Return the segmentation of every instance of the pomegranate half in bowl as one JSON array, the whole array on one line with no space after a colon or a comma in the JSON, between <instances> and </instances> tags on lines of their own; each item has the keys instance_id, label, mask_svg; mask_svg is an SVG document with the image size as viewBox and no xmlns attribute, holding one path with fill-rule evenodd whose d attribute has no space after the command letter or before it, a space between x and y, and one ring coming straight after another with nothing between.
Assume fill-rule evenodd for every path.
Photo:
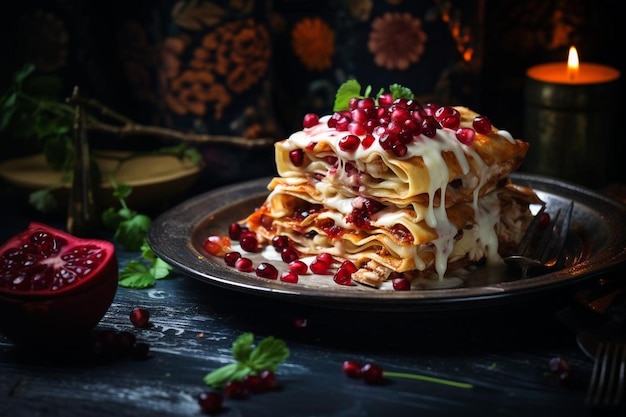
<instances>
[{"instance_id":1,"label":"pomegranate half in bowl","mask_svg":"<svg viewBox=\"0 0 626 417\"><path fill-rule=\"evenodd\" d=\"M0 332L19 344L45 339L47 344L57 342L66 343L90 331L97 325L109 308L116 293L118 280L118 263L113 243L102 240L80 238L41 223L31 223L28 228L12 237L0 247Z\"/></svg>"}]
</instances>

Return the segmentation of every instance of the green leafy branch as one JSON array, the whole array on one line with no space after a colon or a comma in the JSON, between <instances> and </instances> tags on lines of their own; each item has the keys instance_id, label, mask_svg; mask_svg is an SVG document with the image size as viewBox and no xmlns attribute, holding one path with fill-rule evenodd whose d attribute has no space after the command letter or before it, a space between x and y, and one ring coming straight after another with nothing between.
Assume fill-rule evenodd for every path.
<instances>
[{"instance_id":1,"label":"green leafy branch","mask_svg":"<svg viewBox=\"0 0 626 417\"><path fill-rule=\"evenodd\" d=\"M121 207L117 210L111 206L102 213L102 218L104 226L114 231L114 238L126 251L141 251L141 260L130 260L121 271L119 279L119 284L124 287L137 288L145 288L153 286L157 280L167 277L172 270L171 266L156 256L146 241L146 236L152 222L149 216L137 212L128 207L126 199L132 192L132 187L125 184L117 184L111 177L110 182L113 189L113 194L119 201Z\"/></svg>"},{"instance_id":2,"label":"green leafy branch","mask_svg":"<svg viewBox=\"0 0 626 417\"><path fill-rule=\"evenodd\" d=\"M232 348L232 354L235 362L224 366L213 371L206 375L203 379L205 383L213 388L222 388L227 382L235 380L241 380L248 375L255 375L267 370L275 372L280 364L288 358L290 352L283 340L274 338L273 336L266 337L255 347L253 346L254 336L252 333L244 333L237 338L233 343Z\"/></svg>"}]
</instances>

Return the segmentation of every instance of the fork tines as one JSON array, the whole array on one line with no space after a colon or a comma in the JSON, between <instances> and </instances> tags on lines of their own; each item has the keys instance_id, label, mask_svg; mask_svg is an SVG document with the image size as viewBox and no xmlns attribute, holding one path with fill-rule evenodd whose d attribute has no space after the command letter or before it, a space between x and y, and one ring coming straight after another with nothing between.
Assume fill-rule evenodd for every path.
<instances>
[{"instance_id":1,"label":"fork tines","mask_svg":"<svg viewBox=\"0 0 626 417\"><path fill-rule=\"evenodd\" d=\"M597 349L595 362L585 402L588 407L596 409L608 410L612 410L618 407L622 400L624 395L626 375L626 343L622 342L600 342Z\"/></svg>"}]
</instances>

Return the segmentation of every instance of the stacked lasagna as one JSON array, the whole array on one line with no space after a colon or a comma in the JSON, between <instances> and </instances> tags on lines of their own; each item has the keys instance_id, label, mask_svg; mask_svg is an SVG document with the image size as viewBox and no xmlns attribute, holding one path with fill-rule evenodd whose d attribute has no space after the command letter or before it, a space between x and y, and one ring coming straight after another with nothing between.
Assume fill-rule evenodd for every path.
<instances>
[{"instance_id":1,"label":"stacked lasagna","mask_svg":"<svg viewBox=\"0 0 626 417\"><path fill-rule=\"evenodd\" d=\"M348 108L322 117L310 114L304 117L304 129L275 144L275 156L278 175L267 185L270 192L263 204L245 220L249 228L269 242L274 236L287 235L295 249L303 256L312 256L326 252L343 259L349 259L360 269L351 276L355 281L375 287L396 276L434 275L440 278L454 268L480 262L501 262L501 255L519 241L532 215L529 205L541 202L532 190L512 183L509 174L521 165L528 149L528 143L492 126L488 119L464 107L423 105L412 99L400 99L384 94L376 98L358 97L349 101Z\"/></svg>"}]
</instances>

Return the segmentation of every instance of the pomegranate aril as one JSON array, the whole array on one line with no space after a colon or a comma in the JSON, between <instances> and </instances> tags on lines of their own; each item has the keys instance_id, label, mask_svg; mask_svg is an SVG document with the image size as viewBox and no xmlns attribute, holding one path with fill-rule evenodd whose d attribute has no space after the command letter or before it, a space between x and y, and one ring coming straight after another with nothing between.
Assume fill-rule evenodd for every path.
<instances>
[{"instance_id":1,"label":"pomegranate aril","mask_svg":"<svg viewBox=\"0 0 626 417\"><path fill-rule=\"evenodd\" d=\"M394 290L399 291L407 291L411 289L411 283L409 279L402 277L398 277L400 278L394 278L392 281L392 285Z\"/></svg>"},{"instance_id":2,"label":"pomegranate aril","mask_svg":"<svg viewBox=\"0 0 626 417\"><path fill-rule=\"evenodd\" d=\"M371 363L366 363L360 370L361 377L366 383L371 384L379 384L383 382L383 371L381 367L375 364Z\"/></svg>"},{"instance_id":3,"label":"pomegranate aril","mask_svg":"<svg viewBox=\"0 0 626 417\"><path fill-rule=\"evenodd\" d=\"M289 246L289 239L287 236L283 235L277 235L273 237L271 242L273 247L277 250L279 251Z\"/></svg>"},{"instance_id":4,"label":"pomegranate aril","mask_svg":"<svg viewBox=\"0 0 626 417\"><path fill-rule=\"evenodd\" d=\"M354 152L359 146L361 141L358 136L353 134L351 135L346 135L340 139L338 145L340 149L346 152ZM361 133L365 135L365 132Z\"/></svg>"},{"instance_id":5,"label":"pomegranate aril","mask_svg":"<svg viewBox=\"0 0 626 417\"><path fill-rule=\"evenodd\" d=\"M202 412L206 414L212 414L220 412L222 409L223 401L223 397L221 393L212 391L210 392L204 392L199 395L197 400L199 405Z\"/></svg>"},{"instance_id":6,"label":"pomegranate aril","mask_svg":"<svg viewBox=\"0 0 626 417\"><path fill-rule=\"evenodd\" d=\"M257 266L256 271L256 275L259 277L274 280L278 278L278 271L276 267L268 263L264 262L262 262Z\"/></svg>"},{"instance_id":7,"label":"pomegranate aril","mask_svg":"<svg viewBox=\"0 0 626 417\"><path fill-rule=\"evenodd\" d=\"M316 259L325 263L330 267L334 264L338 262L332 255L326 252L322 252L316 256Z\"/></svg>"},{"instance_id":8,"label":"pomegranate aril","mask_svg":"<svg viewBox=\"0 0 626 417\"><path fill-rule=\"evenodd\" d=\"M333 278L334 282L340 285L350 286L353 285L352 279L352 275L348 269L343 268L339 268L335 274Z\"/></svg>"},{"instance_id":9,"label":"pomegranate aril","mask_svg":"<svg viewBox=\"0 0 626 417\"><path fill-rule=\"evenodd\" d=\"M242 399L248 397L248 391L243 381L235 380L231 380L226 383L224 387L224 392L227 397L233 399Z\"/></svg>"},{"instance_id":10,"label":"pomegranate aril","mask_svg":"<svg viewBox=\"0 0 626 417\"><path fill-rule=\"evenodd\" d=\"M471 128L467 128L461 127L463 128L459 128L456 132L456 136L459 141L464 144L468 146L470 146L474 143L475 137L476 132L472 129Z\"/></svg>"},{"instance_id":11,"label":"pomegranate aril","mask_svg":"<svg viewBox=\"0 0 626 417\"><path fill-rule=\"evenodd\" d=\"M351 261L350 260L347 260L343 261L339 268L340 269L344 269L351 273L353 273L357 271L358 269L355 264Z\"/></svg>"},{"instance_id":12,"label":"pomegranate aril","mask_svg":"<svg viewBox=\"0 0 626 417\"><path fill-rule=\"evenodd\" d=\"M329 264L323 261L316 259L309 265L310 270L315 274L322 275L326 275L329 271Z\"/></svg>"},{"instance_id":13,"label":"pomegranate aril","mask_svg":"<svg viewBox=\"0 0 626 417\"><path fill-rule=\"evenodd\" d=\"M296 260L300 257L298 252L293 248L289 247L288 247L281 249L281 258L284 262L289 263Z\"/></svg>"},{"instance_id":14,"label":"pomegranate aril","mask_svg":"<svg viewBox=\"0 0 626 417\"><path fill-rule=\"evenodd\" d=\"M538 230L545 230L548 226L551 220L551 218L550 214L546 212L542 212L538 221L537 226L536 226Z\"/></svg>"},{"instance_id":15,"label":"pomegranate aril","mask_svg":"<svg viewBox=\"0 0 626 417\"><path fill-rule=\"evenodd\" d=\"M313 113L309 113L304 116L303 121L303 127L305 128L309 128L319 124L319 117L317 114Z\"/></svg>"},{"instance_id":16,"label":"pomegranate aril","mask_svg":"<svg viewBox=\"0 0 626 417\"><path fill-rule=\"evenodd\" d=\"M384 106L388 106L392 104L394 100L392 94L390 93L383 93L378 97L378 101L379 105Z\"/></svg>"},{"instance_id":17,"label":"pomegranate aril","mask_svg":"<svg viewBox=\"0 0 626 417\"><path fill-rule=\"evenodd\" d=\"M363 148L364 149L368 149L374 143L375 139L373 135L369 134L368 133L361 143L361 145Z\"/></svg>"},{"instance_id":18,"label":"pomegranate aril","mask_svg":"<svg viewBox=\"0 0 626 417\"><path fill-rule=\"evenodd\" d=\"M213 235L208 237L207 237L203 243L203 249L208 253L215 256L223 256L230 247L230 239L225 236L221 236Z\"/></svg>"},{"instance_id":19,"label":"pomegranate aril","mask_svg":"<svg viewBox=\"0 0 626 417\"><path fill-rule=\"evenodd\" d=\"M286 271L282 272L280 276L280 280L281 282L292 283L296 284L299 280L299 276L296 272L289 270L291 271Z\"/></svg>"},{"instance_id":20,"label":"pomegranate aril","mask_svg":"<svg viewBox=\"0 0 626 417\"><path fill-rule=\"evenodd\" d=\"M478 116L474 118L472 125L476 132L482 134L486 135L492 132L493 127L489 119L485 116Z\"/></svg>"},{"instance_id":21,"label":"pomegranate aril","mask_svg":"<svg viewBox=\"0 0 626 417\"><path fill-rule=\"evenodd\" d=\"M453 129L458 129L460 125L460 117L458 116L447 116L449 117L445 117L442 119L440 121L441 126L446 128Z\"/></svg>"},{"instance_id":22,"label":"pomegranate aril","mask_svg":"<svg viewBox=\"0 0 626 417\"><path fill-rule=\"evenodd\" d=\"M260 375L261 383L265 391L275 390L279 387L278 380L274 372L270 370L263 370Z\"/></svg>"},{"instance_id":23,"label":"pomegranate aril","mask_svg":"<svg viewBox=\"0 0 626 417\"><path fill-rule=\"evenodd\" d=\"M289 270L299 275L301 275L306 274L308 270L308 266L303 262L300 260L295 260L291 262L289 262L288 266Z\"/></svg>"},{"instance_id":24,"label":"pomegranate aril","mask_svg":"<svg viewBox=\"0 0 626 417\"><path fill-rule=\"evenodd\" d=\"M237 241L240 239L240 235L242 230L242 226L240 224L236 223L231 223L228 228L228 232L230 239Z\"/></svg>"},{"instance_id":25,"label":"pomegranate aril","mask_svg":"<svg viewBox=\"0 0 626 417\"><path fill-rule=\"evenodd\" d=\"M247 236L243 236L240 240L240 244L241 248L247 252L253 253L258 252L259 248L258 241L256 235L245 235Z\"/></svg>"},{"instance_id":26,"label":"pomegranate aril","mask_svg":"<svg viewBox=\"0 0 626 417\"><path fill-rule=\"evenodd\" d=\"M134 326L140 328L144 328L149 325L150 315L149 311L146 309L138 307L134 307L131 311L129 315L129 319Z\"/></svg>"},{"instance_id":27,"label":"pomegranate aril","mask_svg":"<svg viewBox=\"0 0 626 417\"><path fill-rule=\"evenodd\" d=\"M258 375L247 374L249 375L244 376L243 380L242 380L247 390L252 393L261 393L265 391L265 388L262 383L261 377Z\"/></svg>"},{"instance_id":28,"label":"pomegranate aril","mask_svg":"<svg viewBox=\"0 0 626 417\"><path fill-rule=\"evenodd\" d=\"M254 269L253 261L250 259L245 257L241 257L235 261L235 268L240 271L243 272L252 272Z\"/></svg>"},{"instance_id":29,"label":"pomegranate aril","mask_svg":"<svg viewBox=\"0 0 626 417\"><path fill-rule=\"evenodd\" d=\"M294 166L299 167L303 165L304 159L304 152L300 149L296 149L289 152L289 156L290 160Z\"/></svg>"},{"instance_id":30,"label":"pomegranate aril","mask_svg":"<svg viewBox=\"0 0 626 417\"><path fill-rule=\"evenodd\" d=\"M361 370L362 366L358 363L353 361L344 361L342 365L342 369L343 371L348 377L357 379L362 377L361 376Z\"/></svg>"},{"instance_id":31,"label":"pomegranate aril","mask_svg":"<svg viewBox=\"0 0 626 417\"><path fill-rule=\"evenodd\" d=\"M238 252L229 252L224 255L224 259L225 263L229 266L234 267L236 262L242 255Z\"/></svg>"}]
</instances>

